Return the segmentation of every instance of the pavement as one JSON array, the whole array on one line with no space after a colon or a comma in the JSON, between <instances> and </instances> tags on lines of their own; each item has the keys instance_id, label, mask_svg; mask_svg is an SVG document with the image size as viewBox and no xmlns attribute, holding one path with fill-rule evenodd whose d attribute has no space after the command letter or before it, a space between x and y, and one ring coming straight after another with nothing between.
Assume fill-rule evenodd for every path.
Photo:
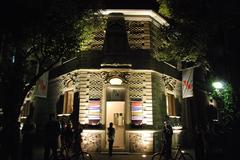
<instances>
[{"instance_id":1,"label":"pavement","mask_svg":"<svg viewBox=\"0 0 240 160\"><path fill-rule=\"evenodd\" d=\"M151 160L152 155L147 155L134 153L124 152L113 152L112 158L111 156L110 158L107 152L91 152L90 154L92 155L93 159L94 160ZM44 147L41 145L35 145L33 152L33 160L43 160L44 151ZM185 151L189 153L193 156L194 160L195 160L194 155L194 154L193 150L187 150Z\"/></svg>"}]
</instances>

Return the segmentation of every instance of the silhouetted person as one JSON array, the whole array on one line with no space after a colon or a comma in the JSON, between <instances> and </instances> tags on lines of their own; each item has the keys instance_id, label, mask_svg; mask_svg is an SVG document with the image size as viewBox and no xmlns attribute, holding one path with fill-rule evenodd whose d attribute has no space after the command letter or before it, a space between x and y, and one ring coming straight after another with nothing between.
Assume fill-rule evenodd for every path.
<instances>
[{"instance_id":1,"label":"silhouetted person","mask_svg":"<svg viewBox=\"0 0 240 160\"><path fill-rule=\"evenodd\" d=\"M112 156L112 151L115 135L115 129L113 127L113 123L111 122L110 121L107 134L108 136L109 150L109 156Z\"/></svg>"},{"instance_id":2,"label":"silhouetted person","mask_svg":"<svg viewBox=\"0 0 240 160\"><path fill-rule=\"evenodd\" d=\"M50 114L49 117L49 119L45 126L45 147L44 156L44 160L48 160L50 155L51 150L53 154L55 158L57 154L58 142L58 138L60 134L60 124L55 118L55 114Z\"/></svg>"},{"instance_id":3,"label":"silhouetted person","mask_svg":"<svg viewBox=\"0 0 240 160\"><path fill-rule=\"evenodd\" d=\"M34 136L36 129L36 125L34 121L33 122L32 117L30 114L26 119L23 126L22 131L23 138L22 141L22 160L32 160L33 148L34 140Z\"/></svg>"},{"instance_id":4,"label":"silhouetted person","mask_svg":"<svg viewBox=\"0 0 240 160\"><path fill-rule=\"evenodd\" d=\"M164 154L167 159L171 159L171 153L172 141L172 137L173 133L172 126L166 121L164 121L164 124L162 134L162 138L164 145L163 143L164 147L163 149Z\"/></svg>"},{"instance_id":5,"label":"silhouetted person","mask_svg":"<svg viewBox=\"0 0 240 160\"><path fill-rule=\"evenodd\" d=\"M83 130L82 125L81 126L80 122L78 122L74 124L73 139L74 143L73 141L73 149L75 153L83 152L82 151L81 145L82 139L81 134Z\"/></svg>"},{"instance_id":6,"label":"silhouetted person","mask_svg":"<svg viewBox=\"0 0 240 160\"><path fill-rule=\"evenodd\" d=\"M67 148L70 148L73 140L73 132L72 127L70 122L68 122L64 127L62 136L63 136L62 140L64 141L62 143L66 145Z\"/></svg>"}]
</instances>

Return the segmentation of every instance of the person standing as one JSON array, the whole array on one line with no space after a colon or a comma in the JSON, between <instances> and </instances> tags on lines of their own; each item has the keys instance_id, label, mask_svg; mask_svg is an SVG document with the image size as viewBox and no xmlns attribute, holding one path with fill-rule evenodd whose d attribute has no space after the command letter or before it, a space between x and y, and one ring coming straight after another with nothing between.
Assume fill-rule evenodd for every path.
<instances>
[{"instance_id":1,"label":"person standing","mask_svg":"<svg viewBox=\"0 0 240 160\"><path fill-rule=\"evenodd\" d=\"M113 123L111 122L110 121L107 134L108 136L109 150L109 156L112 156L112 151L115 135L115 128L113 128Z\"/></svg>"},{"instance_id":2,"label":"person standing","mask_svg":"<svg viewBox=\"0 0 240 160\"><path fill-rule=\"evenodd\" d=\"M34 135L36 130L36 125L34 121L33 122L32 117L30 114L26 119L23 126L22 131L23 138L22 141L22 160L32 160L33 148Z\"/></svg>"},{"instance_id":3,"label":"person standing","mask_svg":"<svg viewBox=\"0 0 240 160\"><path fill-rule=\"evenodd\" d=\"M69 150L70 146L71 147L73 140L73 134L72 127L70 122L67 122L65 128L64 126L63 135L62 133L63 139L62 137L63 140L63 142Z\"/></svg>"},{"instance_id":4,"label":"person standing","mask_svg":"<svg viewBox=\"0 0 240 160\"><path fill-rule=\"evenodd\" d=\"M83 140L82 139L81 133L83 132L83 128L81 124L79 123L81 122L77 122L73 123L73 149L74 153L81 153L82 151L82 149L81 144Z\"/></svg>"},{"instance_id":5,"label":"person standing","mask_svg":"<svg viewBox=\"0 0 240 160\"><path fill-rule=\"evenodd\" d=\"M171 155L172 139L173 132L172 127L167 121L164 121L163 129L162 134L163 143L164 147L163 149L164 149L163 151L166 158L167 159L171 159Z\"/></svg>"},{"instance_id":6,"label":"person standing","mask_svg":"<svg viewBox=\"0 0 240 160\"><path fill-rule=\"evenodd\" d=\"M52 151L52 153L54 156L55 157L57 156L58 140L58 139L60 135L60 124L55 118L55 113L54 115L53 113L49 115L49 119L45 126L45 145L44 156L44 160L48 160L50 155L50 151Z\"/></svg>"}]
</instances>

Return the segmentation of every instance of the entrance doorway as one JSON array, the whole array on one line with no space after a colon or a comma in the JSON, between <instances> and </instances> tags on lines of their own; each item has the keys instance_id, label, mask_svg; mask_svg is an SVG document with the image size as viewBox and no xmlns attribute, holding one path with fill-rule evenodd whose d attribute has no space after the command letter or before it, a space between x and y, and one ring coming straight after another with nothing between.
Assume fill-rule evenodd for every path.
<instances>
[{"instance_id":1,"label":"entrance doorway","mask_svg":"<svg viewBox=\"0 0 240 160\"><path fill-rule=\"evenodd\" d=\"M113 151L123 151L125 148L125 121L124 123L125 115L125 105L126 93L126 89L122 86L109 86L106 91L106 136L106 148L108 148L108 143L107 138L108 140L107 133L107 128L109 127L109 123L112 122L115 129L115 137L113 147Z\"/></svg>"},{"instance_id":2,"label":"entrance doorway","mask_svg":"<svg viewBox=\"0 0 240 160\"><path fill-rule=\"evenodd\" d=\"M113 126L115 129L115 137L113 146L113 150L117 151L118 150L124 150L125 148L124 141L125 143L125 125L124 121L125 109L125 102L123 101L108 101L106 104L106 125L107 123L106 132L107 134L107 128L109 127L109 123L112 122L113 122ZM106 142L107 140L107 135L106 133ZM108 146L109 145L106 145L106 149ZM109 142L105 143L108 144L108 143Z\"/></svg>"}]
</instances>

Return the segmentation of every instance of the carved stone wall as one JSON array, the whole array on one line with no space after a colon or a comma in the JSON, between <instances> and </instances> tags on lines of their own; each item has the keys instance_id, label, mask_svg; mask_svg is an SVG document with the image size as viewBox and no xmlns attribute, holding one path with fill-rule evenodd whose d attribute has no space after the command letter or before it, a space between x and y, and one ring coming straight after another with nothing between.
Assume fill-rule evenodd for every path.
<instances>
[{"instance_id":1,"label":"carved stone wall","mask_svg":"<svg viewBox=\"0 0 240 160\"><path fill-rule=\"evenodd\" d=\"M104 132L91 132L85 131L81 134L82 136L82 147L83 151L92 152L100 152L101 150L101 144L103 140L104 142Z\"/></svg>"},{"instance_id":2,"label":"carved stone wall","mask_svg":"<svg viewBox=\"0 0 240 160\"><path fill-rule=\"evenodd\" d=\"M151 76L151 72L132 72L130 75L129 82L128 80L129 92L129 98L132 99L142 99L143 105L143 123L148 125L152 125L153 124L152 115L152 91Z\"/></svg>"},{"instance_id":3,"label":"carved stone wall","mask_svg":"<svg viewBox=\"0 0 240 160\"><path fill-rule=\"evenodd\" d=\"M145 153L151 153L153 150L153 133L147 133L143 131L139 131L139 133L133 132L135 133L130 132L129 134L128 132L129 146L129 150L130 152Z\"/></svg>"},{"instance_id":4,"label":"carved stone wall","mask_svg":"<svg viewBox=\"0 0 240 160\"><path fill-rule=\"evenodd\" d=\"M128 33L128 40L130 48L137 49L150 49L150 22L146 21L128 21L126 22Z\"/></svg>"}]
</instances>

